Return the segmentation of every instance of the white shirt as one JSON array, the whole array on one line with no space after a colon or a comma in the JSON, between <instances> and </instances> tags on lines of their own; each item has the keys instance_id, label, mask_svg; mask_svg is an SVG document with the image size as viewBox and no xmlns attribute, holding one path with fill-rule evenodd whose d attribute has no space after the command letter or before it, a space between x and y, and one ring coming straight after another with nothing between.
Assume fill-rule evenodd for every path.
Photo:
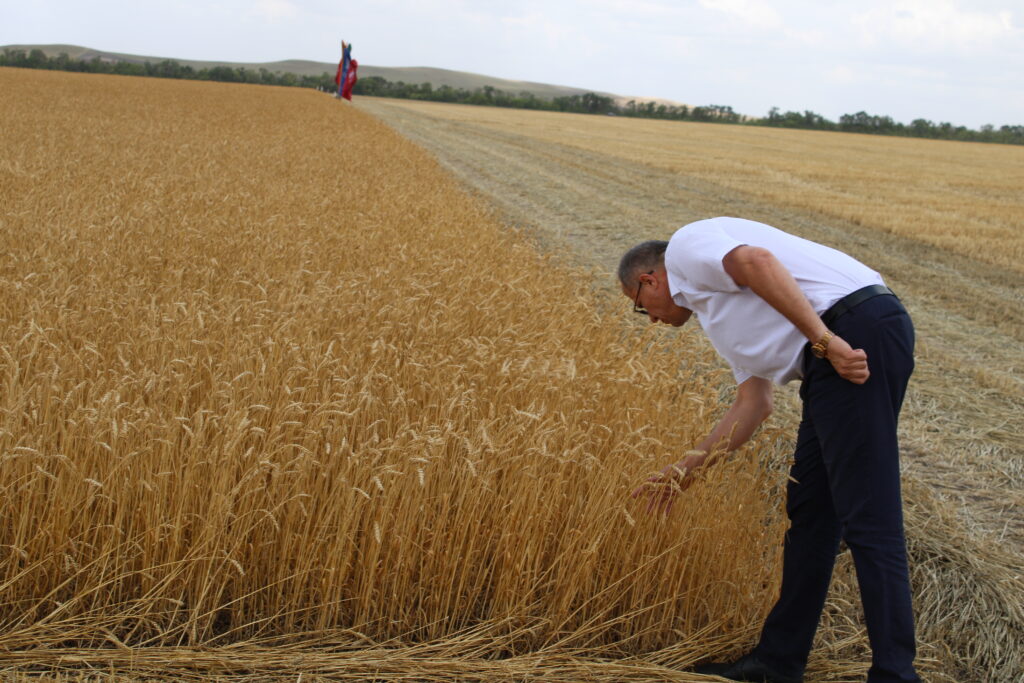
<instances>
[{"instance_id":1,"label":"white shirt","mask_svg":"<svg viewBox=\"0 0 1024 683\"><path fill-rule=\"evenodd\" d=\"M719 217L687 224L674 234L665 253L665 262L671 294L675 303L693 311L713 345L731 366L738 384L755 375L782 384L802 377L802 350L807 341L796 327L750 289L738 286L724 269L723 258L736 247L747 245L767 249L788 269L819 316L839 299L862 287L884 283L879 274L846 254L758 222L733 217Z\"/></svg>"}]
</instances>

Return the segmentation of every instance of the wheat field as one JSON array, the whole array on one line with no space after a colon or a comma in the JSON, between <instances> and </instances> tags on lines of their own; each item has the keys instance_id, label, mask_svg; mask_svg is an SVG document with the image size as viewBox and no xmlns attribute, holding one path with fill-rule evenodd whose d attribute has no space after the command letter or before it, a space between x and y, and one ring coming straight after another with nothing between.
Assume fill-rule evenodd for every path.
<instances>
[{"instance_id":1,"label":"wheat field","mask_svg":"<svg viewBox=\"0 0 1024 683\"><path fill-rule=\"evenodd\" d=\"M676 361L677 339L652 332L639 338L616 316L600 312L586 277L543 256L463 192L426 154L369 116L310 91L4 70L0 252L0 487L0 643L9 661L45 662L72 673L95 652L229 646L275 638L292 644L336 642L341 650L468 643L464 661L542 654L626 657L661 651L659 662L681 663L734 648L768 608L779 557L779 501L758 461L772 434L721 466L666 519L628 498L630 490L710 426L718 391L706 357Z\"/></svg>"},{"instance_id":2,"label":"wheat field","mask_svg":"<svg viewBox=\"0 0 1024 683\"><path fill-rule=\"evenodd\" d=\"M429 154L359 107L296 89L0 69L6 97L0 107L0 487L0 673L7 678L146 680L702 680L685 670L700 659L737 655L750 645L777 589L788 437L785 425L763 428L754 442L708 471L665 516L648 513L629 491L704 435L718 417L730 376L694 329L677 334L636 324L626 302L561 253L549 253L460 183ZM909 482L907 524L921 634L919 669L932 681L967 680L960 671L982 671L985 680L1011 680L1024 659L1019 642L1024 582L993 549L960 532L955 515L927 489ZM868 664L851 563L841 560L807 676L812 681L861 680Z\"/></svg>"}]
</instances>

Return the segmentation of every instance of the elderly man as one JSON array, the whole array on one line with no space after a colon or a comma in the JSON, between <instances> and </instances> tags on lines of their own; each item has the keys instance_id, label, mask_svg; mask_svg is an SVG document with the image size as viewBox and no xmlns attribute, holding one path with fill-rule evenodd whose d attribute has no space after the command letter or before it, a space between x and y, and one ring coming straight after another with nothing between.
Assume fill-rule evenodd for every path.
<instances>
[{"instance_id":1,"label":"elderly man","mask_svg":"<svg viewBox=\"0 0 1024 683\"><path fill-rule=\"evenodd\" d=\"M785 538L781 594L765 622L756 649L736 662L704 665L697 671L739 681L801 682L830 581L840 539L846 540L854 559L873 657L867 681L920 681L914 669L915 640L903 525L896 424L913 364L914 330L906 310L874 271L846 254L754 221L719 216L679 228L669 242L651 241L636 245L623 256L618 273L624 295L633 300L634 310L656 321L681 327L694 313L714 346L730 365L738 385L735 400L708 437L695 447L698 452L668 466L633 494L650 496L652 504L663 506L715 450L732 450L743 444L772 410L771 384L800 379L803 410L787 494L788 531Z\"/></svg>"}]
</instances>

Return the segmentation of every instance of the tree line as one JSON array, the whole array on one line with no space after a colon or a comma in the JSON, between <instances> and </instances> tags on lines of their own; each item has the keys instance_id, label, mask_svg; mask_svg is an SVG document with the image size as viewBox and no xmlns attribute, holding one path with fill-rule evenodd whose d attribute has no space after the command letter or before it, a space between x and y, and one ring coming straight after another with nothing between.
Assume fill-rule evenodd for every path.
<instances>
[{"instance_id":1,"label":"tree line","mask_svg":"<svg viewBox=\"0 0 1024 683\"><path fill-rule=\"evenodd\" d=\"M377 76L359 80L353 92L364 95L481 105L632 117L837 131L954 140L1024 144L1024 125L1005 125L998 129L991 125L975 130L945 122L937 123L924 119L915 119L909 125L894 121L890 116L871 115L863 111L844 115L836 122L812 111L796 112L792 111L782 112L774 106L765 118L745 117L726 105L689 106L634 100L619 104L611 97L590 93L545 99L528 92L510 93L488 86L473 90L443 86L434 89L430 83L414 84L388 81Z\"/></svg>"},{"instance_id":2,"label":"tree line","mask_svg":"<svg viewBox=\"0 0 1024 683\"><path fill-rule=\"evenodd\" d=\"M590 92L580 94L542 98L530 92L511 93L489 86L472 90L445 85L435 89L430 83L412 84L401 82L392 82L380 77L368 77L357 82L353 92L362 95L492 106L590 114L604 114L652 118L739 123L743 118L728 106L712 105L697 107L658 105L652 102L638 104L632 100L624 106L618 105L614 98Z\"/></svg>"},{"instance_id":3,"label":"tree line","mask_svg":"<svg viewBox=\"0 0 1024 683\"><path fill-rule=\"evenodd\" d=\"M767 117L757 120L757 124L778 127L826 130L925 138L1017 144L1024 144L1024 125L1004 125L998 128L990 124L982 126L979 131L945 122L938 123L922 118L915 119L909 124L898 122L887 116L873 115L863 111L842 115L836 123L812 111L796 112L792 111L782 112L777 108L772 108Z\"/></svg>"},{"instance_id":4,"label":"tree line","mask_svg":"<svg viewBox=\"0 0 1024 683\"><path fill-rule=\"evenodd\" d=\"M980 130L919 118L906 125L887 116L873 115L863 111L842 115L837 122L811 111L781 111L774 106L764 118L742 116L726 105L690 106L633 100L620 104L611 97L589 92L581 94L543 98L529 92L511 93L489 86L471 90L444 85L436 88L429 83L411 84L375 76L360 78L353 90L354 95L373 96L539 110L660 119L850 132L911 137L1014 144L1024 144L1024 125L982 126ZM100 59L82 60L71 59L65 52L53 58L36 48L30 51L6 49L0 57L0 66L9 66L58 70L315 88L335 93L334 77L329 73L313 76L240 67L219 66L196 69L169 59L153 64Z\"/></svg>"},{"instance_id":5,"label":"tree line","mask_svg":"<svg viewBox=\"0 0 1024 683\"><path fill-rule=\"evenodd\" d=\"M264 68L252 69L241 67L215 66L197 69L169 59L154 63L147 61L143 63L97 58L89 60L71 59L66 52L50 58L41 49L34 49L27 53L23 50L5 49L0 58L0 66L6 66L55 70L194 80L200 80L300 87L335 88L334 77L326 73L319 76L298 75L284 72L272 72Z\"/></svg>"}]
</instances>

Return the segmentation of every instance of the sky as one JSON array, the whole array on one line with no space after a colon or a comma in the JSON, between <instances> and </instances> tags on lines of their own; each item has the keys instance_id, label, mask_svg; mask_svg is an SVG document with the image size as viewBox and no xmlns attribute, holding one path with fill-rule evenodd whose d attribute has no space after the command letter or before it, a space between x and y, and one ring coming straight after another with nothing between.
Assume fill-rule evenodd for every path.
<instances>
[{"instance_id":1,"label":"sky","mask_svg":"<svg viewBox=\"0 0 1024 683\"><path fill-rule=\"evenodd\" d=\"M342 38L353 44L353 56L366 65L439 67L510 79L564 85L629 96L657 97L693 105L724 104L745 115L764 116L771 109L813 111L833 120L861 110L907 123L917 118L978 128L984 125L1024 125L1024 0L677 0L176 0L0 0L0 44L74 44L101 50L180 59L257 62L297 59L337 62Z\"/></svg>"}]
</instances>

